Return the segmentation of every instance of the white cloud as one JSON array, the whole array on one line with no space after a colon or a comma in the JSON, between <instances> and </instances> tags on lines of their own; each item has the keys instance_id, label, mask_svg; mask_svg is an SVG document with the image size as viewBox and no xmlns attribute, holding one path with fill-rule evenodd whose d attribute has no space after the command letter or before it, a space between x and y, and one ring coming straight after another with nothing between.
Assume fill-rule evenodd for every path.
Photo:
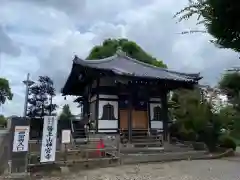
<instances>
[{"instance_id":1,"label":"white cloud","mask_svg":"<svg viewBox=\"0 0 240 180\"><path fill-rule=\"evenodd\" d=\"M0 26L0 56L2 53L14 56L16 56L20 55L20 49L12 40L5 32L3 28L3 27ZM0 67L1 69L1 65Z\"/></svg>"},{"instance_id":2,"label":"white cloud","mask_svg":"<svg viewBox=\"0 0 240 180\"><path fill-rule=\"evenodd\" d=\"M92 47L107 38L125 37L135 41L147 51L159 59L168 64L170 68L186 71L198 71L202 72L206 82L211 83L216 83L216 79L224 68L233 65L238 65L236 54L230 51L217 49L208 41L211 37L202 34L186 35L181 35L178 33L194 26L194 20L176 25L176 19L172 19L174 13L183 7L188 1L177 1L171 0L167 1L151 0L147 1L143 0L125 0L119 1L103 0L99 1L93 0L46 0L42 1L22 0L23 1L14 0L10 1L4 0L0 7L0 22L4 28L0 33L0 51L5 53L2 57L2 62L4 69L1 68L0 72L1 76L7 77L10 81L15 96L12 102L7 103L2 111L6 114L10 115L15 114L21 115L23 107L24 89L22 81L29 71L35 81L39 75L48 75L53 78L58 92L63 85L71 69L72 58L75 53L82 57L86 57ZM72 107L77 114L78 110L69 97L66 102L59 93L54 101L61 106L67 103ZM1 46L2 39L7 37L8 46ZM20 49L22 50L22 54L16 57L5 54L19 55Z\"/></svg>"}]
</instances>

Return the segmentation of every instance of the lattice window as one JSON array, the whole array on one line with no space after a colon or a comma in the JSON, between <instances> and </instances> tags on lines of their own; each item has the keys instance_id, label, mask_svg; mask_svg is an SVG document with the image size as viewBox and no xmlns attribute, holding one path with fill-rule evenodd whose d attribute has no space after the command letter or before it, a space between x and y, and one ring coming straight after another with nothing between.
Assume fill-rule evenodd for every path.
<instances>
[{"instance_id":1,"label":"lattice window","mask_svg":"<svg viewBox=\"0 0 240 180\"><path fill-rule=\"evenodd\" d=\"M116 120L116 117L114 115L114 106L108 103L109 104L104 105L103 108L103 114L101 119L104 120Z\"/></svg>"},{"instance_id":2,"label":"lattice window","mask_svg":"<svg viewBox=\"0 0 240 180\"><path fill-rule=\"evenodd\" d=\"M153 110L154 116L153 120L158 121L162 121L162 116L161 118L162 111L160 107L158 106L156 107L154 107Z\"/></svg>"}]
</instances>

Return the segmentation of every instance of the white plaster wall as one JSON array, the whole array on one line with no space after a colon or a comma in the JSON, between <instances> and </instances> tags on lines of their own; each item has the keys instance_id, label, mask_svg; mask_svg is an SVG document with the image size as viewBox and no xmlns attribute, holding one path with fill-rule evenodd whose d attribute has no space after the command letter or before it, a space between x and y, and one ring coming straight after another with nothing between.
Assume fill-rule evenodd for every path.
<instances>
[{"instance_id":1,"label":"white plaster wall","mask_svg":"<svg viewBox=\"0 0 240 180\"><path fill-rule=\"evenodd\" d=\"M99 107L98 120L99 118L98 123L98 132L117 132L118 124L118 101L104 101L100 100L99 103ZM114 115L117 120L100 120L101 116L102 118L103 112L103 106L107 104L108 104L108 103L112 105L113 105L114 109ZM108 130L103 130L105 129L110 129ZM109 98L109 95L108 96ZM111 129L113 130L110 130Z\"/></svg>"},{"instance_id":2,"label":"white plaster wall","mask_svg":"<svg viewBox=\"0 0 240 180\"><path fill-rule=\"evenodd\" d=\"M114 109L114 115L117 120L118 118L118 101L104 101L100 100L99 103L98 120L99 119L102 117L103 113L103 106L109 103L109 104L113 105Z\"/></svg>"},{"instance_id":3,"label":"white plaster wall","mask_svg":"<svg viewBox=\"0 0 240 180\"><path fill-rule=\"evenodd\" d=\"M154 116L154 111L153 111L155 107L161 107L161 103L150 103L150 117L151 129L163 129L163 122L161 121L152 121L152 120ZM151 101L156 101L156 99L159 99L158 100L158 101L161 99L155 98L151 98L155 100L153 100Z\"/></svg>"},{"instance_id":4,"label":"white plaster wall","mask_svg":"<svg viewBox=\"0 0 240 180\"><path fill-rule=\"evenodd\" d=\"M98 132L117 132L118 124L118 120L99 120L98 123L98 130L99 128ZM100 130L102 129L114 129L112 130ZM115 129L117 130L114 130Z\"/></svg>"},{"instance_id":5,"label":"white plaster wall","mask_svg":"<svg viewBox=\"0 0 240 180\"><path fill-rule=\"evenodd\" d=\"M163 129L163 122L161 121L151 121L151 129Z\"/></svg>"}]
</instances>

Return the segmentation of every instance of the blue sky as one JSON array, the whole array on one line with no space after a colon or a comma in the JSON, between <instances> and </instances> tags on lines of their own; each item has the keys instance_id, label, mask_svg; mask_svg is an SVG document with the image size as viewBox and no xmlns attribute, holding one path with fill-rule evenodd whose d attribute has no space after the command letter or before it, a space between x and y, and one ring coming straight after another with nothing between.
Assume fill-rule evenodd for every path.
<instances>
[{"instance_id":1,"label":"blue sky","mask_svg":"<svg viewBox=\"0 0 240 180\"><path fill-rule=\"evenodd\" d=\"M31 73L31 79L36 80L39 75L49 75L54 81L58 94L54 100L61 108L64 104L69 103L74 113L79 113L79 109L72 103L73 97L68 97L66 101L61 97L60 90L64 83L70 71L72 59L75 54L83 58L87 56L90 50L94 45L99 44L106 38L116 38L123 37L135 41L148 52L159 59L164 61L170 69L186 72L201 72L204 77L203 83L207 83L212 85L216 84L225 69L234 66L238 66L239 62L237 54L229 50L219 49L208 41L212 38L206 34L180 35L179 32L191 29L196 29L194 18L187 22L177 23L172 17L174 13L186 5L188 1L184 0L179 1L173 0L164 1L156 0L123 0L119 1L105 0L98 1L94 0L6 0L0 0L0 75L9 79L14 96L13 101L6 103L0 110L4 115L23 115L24 87L22 82L25 78L27 73Z\"/></svg>"}]
</instances>

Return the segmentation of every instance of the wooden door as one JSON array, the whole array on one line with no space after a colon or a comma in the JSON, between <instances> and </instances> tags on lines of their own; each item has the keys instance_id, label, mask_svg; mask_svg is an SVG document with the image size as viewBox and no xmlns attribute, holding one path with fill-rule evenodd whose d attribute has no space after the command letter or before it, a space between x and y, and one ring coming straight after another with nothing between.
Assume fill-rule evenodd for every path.
<instances>
[{"instance_id":1,"label":"wooden door","mask_svg":"<svg viewBox=\"0 0 240 180\"><path fill-rule=\"evenodd\" d=\"M129 129L128 128L128 110L120 110L120 129L125 130Z\"/></svg>"},{"instance_id":2,"label":"wooden door","mask_svg":"<svg viewBox=\"0 0 240 180\"><path fill-rule=\"evenodd\" d=\"M147 111L132 110L132 128L135 129L148 129L148 120Z\"/></svg>"}]
</instances>

